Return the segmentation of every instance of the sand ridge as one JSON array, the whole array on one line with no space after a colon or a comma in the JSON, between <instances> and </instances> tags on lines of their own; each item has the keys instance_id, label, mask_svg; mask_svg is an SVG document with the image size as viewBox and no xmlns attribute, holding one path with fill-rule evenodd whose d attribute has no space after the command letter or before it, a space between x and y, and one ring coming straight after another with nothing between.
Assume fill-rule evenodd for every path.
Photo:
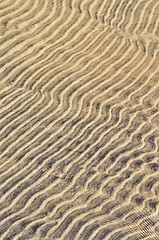
<instances>
[{"instance_id":1,"label":"sand ridge","mask_svg":"<svg viewBox=\"0 0 159 240\"><path fill-rule=\"evenodd\" d=\"M159 0L153 0L4 0L0 0L0 178L0 239L5 240L49 239L72 240L137 240L141 239L150 240L159 240L159 215L158 211L159 193L159 13Z\"/></svg>"}]
</instances>

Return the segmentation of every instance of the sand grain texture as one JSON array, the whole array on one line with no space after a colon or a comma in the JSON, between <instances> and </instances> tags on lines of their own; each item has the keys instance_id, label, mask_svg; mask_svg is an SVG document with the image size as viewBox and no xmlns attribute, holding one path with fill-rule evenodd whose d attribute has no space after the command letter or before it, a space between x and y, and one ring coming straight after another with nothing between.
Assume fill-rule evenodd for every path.
<instances>
[{"instance_id":1,"label":"sand grain texture","mask_svg":"<svg viewBox=\"0 0 159 240\"><path fill-rule=\"evenodd\" d=\"M6 0L0 0L0 240L48 240L104 240L159 240L159 84L159 0Z\"/></svg>"}]
</instances>

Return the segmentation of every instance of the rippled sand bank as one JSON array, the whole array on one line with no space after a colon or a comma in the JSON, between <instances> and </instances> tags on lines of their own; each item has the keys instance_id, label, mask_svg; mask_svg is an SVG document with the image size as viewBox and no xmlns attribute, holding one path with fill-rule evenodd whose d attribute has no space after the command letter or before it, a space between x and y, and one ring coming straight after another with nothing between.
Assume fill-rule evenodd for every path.
<instances>
[{"instance_id":1,"label":"rippled sand bank","mask_svg":"<svg viewBox=\"0 0 159 240\"><path fill-rule=\"evenodd\" d=\"M70 240L159 240L159 91L159 0L4 0L0 0L0 240L25 240L29 239Z\"/></svg>"}]
</instances>

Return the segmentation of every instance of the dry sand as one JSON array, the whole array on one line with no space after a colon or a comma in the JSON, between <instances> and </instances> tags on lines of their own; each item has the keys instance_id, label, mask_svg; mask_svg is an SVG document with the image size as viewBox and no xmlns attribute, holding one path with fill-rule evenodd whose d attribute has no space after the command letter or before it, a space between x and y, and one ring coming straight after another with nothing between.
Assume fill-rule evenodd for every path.
<instances>
[{"instance_id":1,"label":"dry sand","mask_svg":"<svg viewBox=\"0 0 159 240\"><path fill-rule=\"evenodd\" d=\"M25 240L29 239L60 240L159 240L159 84L159 0L4 0L0 0L0 240Z\"/></svg>"}]
</instances>

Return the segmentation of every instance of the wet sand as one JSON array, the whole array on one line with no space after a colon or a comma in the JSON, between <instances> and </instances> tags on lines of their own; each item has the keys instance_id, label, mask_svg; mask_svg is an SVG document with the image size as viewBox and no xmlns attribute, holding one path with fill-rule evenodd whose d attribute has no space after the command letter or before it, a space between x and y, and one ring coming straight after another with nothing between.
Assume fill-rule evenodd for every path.
<instances>
[{"instance_id":1,"label":"wet sand","mask_svg":"<svg viewBox=\"0 0 159 240\"><path fill-rule=\"evenodd\" d=\"M58 239L63 240L159 240L159 84L159 0L4 0L0 0L0 240L7 240L54 240Z\"/></svg>"}]
</instances>

